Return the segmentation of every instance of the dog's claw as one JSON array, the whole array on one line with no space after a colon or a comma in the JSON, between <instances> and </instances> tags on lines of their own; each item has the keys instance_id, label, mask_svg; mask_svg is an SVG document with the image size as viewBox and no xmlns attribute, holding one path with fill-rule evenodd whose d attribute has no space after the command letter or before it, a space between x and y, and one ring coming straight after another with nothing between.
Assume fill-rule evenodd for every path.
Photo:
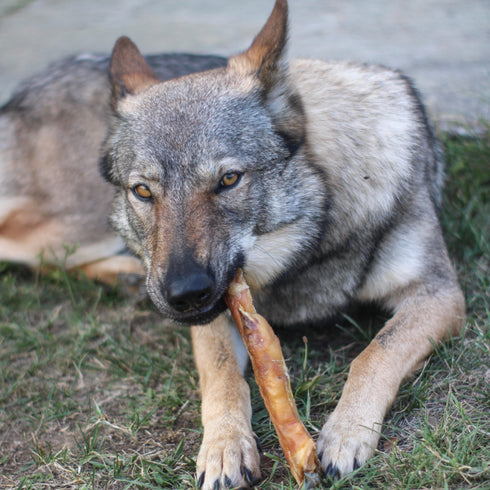
<instances>
[{"instance_id":1,"label":"dog's claw","mask_svg":"<svg viewBox=\"0 0 490 490\"><path fill-rule=\"evenodd\" d=\"M320 487L320 475L317 473L309 472L305 472L304 477L303 485L300 490L312 490Z\"/></svg>"},{"instance_id":2,"label":"dog's claw","mask_svg":"<svg viewBox=\"0 0 490 490\"><path fill-rule=\"evenodd\" d=\"M201 489L203 485L205 477L205 472L203 472L198 476L198 480L197 484L199 489Z\"/></svg>"},{"instance_id":3,"label":"dog's claw","mask_svg":"<svg viewBox=\"0 0 490 490\"><path fill-rule=\"evenodd\" d=\"M359 469L372 455L379 439L379 432L373 428L380 426L375 412L376 408L365 407L363 421L350 415L353 409L346 409L340 410L338 408L331 414L323 428L318 439L318 452L321 456L321 462L327 476L337 479ZM367 416L372 413L372 419Z\"/></svg>"},{"instance_id":4,"label":"dog's claw","mask_svg":"<svg viewBox=\"0 0 490 490\"><path fill-rule=\"evenodd\" d=\"M257 441L247 424L237 425L236 430L230 431L230 423L223 426L208 426L205 431L203 442L197 460L197 471L200 490L213 490L229 488L252 487L260 478L260 456L258 450Z\"/></svg>"},{"instance_id":5,"label":"dog's claw","mask_svg":"<svg viewBox=\"0 0 490 490\"><path fill-rule=\"evenodd\" d=\"M258 449L259 454L263 454L263 449L260 441L257 435L254 432L254 437L257 447L257 451Z\"/></svg>"},{"instance_id":6,"label":"dog's claw","mask_svg":"<svg viewBox=\"0 0 490 490\"><path fill-rule=\"evenodd\" d=\"M255 477L254 477L253 473L247 468L246 467L242 468L242 473L246 482L251 486L255 485L258 481L259 479Z\"/></svg>"},{"instance_id":7,"label":"dog's claw","mask_svg":"<svg viewBox=\"0 0 490 490\"><path fill-rule=\"evenodd\" d=\"M339 470L334 464L330 463L327 467L325 472L327 476L332 477L330 478L337 479L339 476Z\"/></svg>"}]
</instances>

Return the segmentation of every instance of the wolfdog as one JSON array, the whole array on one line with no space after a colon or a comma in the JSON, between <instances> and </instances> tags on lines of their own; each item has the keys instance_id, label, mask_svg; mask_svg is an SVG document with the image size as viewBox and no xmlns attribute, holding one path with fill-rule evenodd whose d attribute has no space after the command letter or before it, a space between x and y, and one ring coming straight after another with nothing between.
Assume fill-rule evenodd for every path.
<instances>
[{"instance_id":1,"label":"wolfdog","mask_svg":"<svg viewBox=\"0 0 490 490\"><path fill-rule=\"evenodd\" d=\"M464 318L464 299L445 247L438 218L443 171L441 153L415 89L405 76L383 67L314 60L288 60L286 55L288 11L286 0L277 0L269 19L246 51L229 58L226 65L163 82L127 36L116 41L110 64L113 114L102 146L101 173L116 188L111 223L143 263L148 294L164 316L190 326L202 398L203 442L197 458L197 482L202 489L248 487L260 478L260 456L251 425L250 392L244 377L248 356L222 301L225 291L239 268L243 269L258 309L272 324L297 328L310 323L321 325L353 302L376 302L394 314L367 347L353 362L340 401L325 423L318 438L318 454L327 476L340 476L357 469L375 452L383 419L403 379L413 373L437 343L460 331ZM68 203L66 211L57 204L55 218L70 212L75 200L66 194L65 181L54 180L48 189L36 185L39 174L23 176L39 193L46 192ZM76 128L64 128L70 145L79 149L71 168L80 167L83 148L78 139L85 123L82 118ZM90 207L98 220L103 220L109 191L93 177L103 194ZM2 180L13 179L10 209L25 199L17 176L2 172ZM11 161L13 130L3 122L2 160ZM40 128L39 151L45 152L53 127L47 124ZM93 119L94 104L87 102L85 117ZM51 165L62 165L51 144ZM79 189L75 209L90 190ZM101 133L108 121L100 116L95 119ZM83 93L74 73L70 82ZM27 210L19 216L28 221L31 215ZM87 243L102 243L89 236Z\"/></svg>"}]
</instances>

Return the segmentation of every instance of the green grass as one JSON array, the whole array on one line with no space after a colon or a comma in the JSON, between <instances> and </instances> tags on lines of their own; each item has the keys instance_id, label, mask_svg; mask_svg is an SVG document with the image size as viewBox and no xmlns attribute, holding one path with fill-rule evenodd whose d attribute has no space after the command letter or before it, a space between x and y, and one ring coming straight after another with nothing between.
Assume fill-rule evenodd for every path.
<instances>
[{"instance_id":1,"label":"green grass","mask_svg":"<svg viewBox=\"0 0 490 490\"><path fill-rule=\"evenodd\" d=\"M103 489L194 488L195 459L201 438L197 377L192 359L188 329L167 326L148 302L140 302L57 270L42 276L12 265L0 264L0 488L27 489ZM443 221L447 241L467 298L468 314L464 335L438 348L424 368L405 384L387 418L376 456L355 474L333 483L335 489L366 488L487 488L490 477L490 401L489 392L490 370L489 339L490 133L478 138L443 137L449 163ZM304 343L302 331L287 334L283 343L300 411L312 433L319 431L325 416L337 403L350 362L372 336L379 319L374 316L368 323L346 318L339 330L330 330L317 335L307 331L308 343ZM274 490L296 488L283 461L275 435L253 379L251 381L254 411L253 424L268 456L263 461L264 489Z\"/></svg>"}]
</instances>

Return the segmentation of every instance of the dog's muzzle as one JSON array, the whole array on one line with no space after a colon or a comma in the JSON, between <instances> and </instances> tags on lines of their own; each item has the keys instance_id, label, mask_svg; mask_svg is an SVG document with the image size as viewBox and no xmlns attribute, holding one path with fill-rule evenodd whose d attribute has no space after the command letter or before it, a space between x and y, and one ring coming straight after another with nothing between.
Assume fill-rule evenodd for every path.
<instances>
[{"instance_id":1,"label":"dog's muzzle","mask_svg":"<svg viewBox=\"0 0 490 490\"><path fill-rule=\"evenodd\" d=\"M165 292L168 304L178 313L196 313L208 307L210 303L214 298L214 280L204 271L198 271L195 273L177 278L167 284Z\"/></svg>"},{"instance_id":2,"label":"dog's muzzle","mask_svg":"<svg viewBox=\"0 0 490 490\"><path fill-rule=\"evenodd\" d=\"M185 324L205 324L210 322L227 308L222 297L223 293L217 290L217 286L215 278L206 268L188 257L186 261L172 262L164 281L160 287L161 293L170 311L166 312L176 321Z\"/></svg>"}]
</instances>

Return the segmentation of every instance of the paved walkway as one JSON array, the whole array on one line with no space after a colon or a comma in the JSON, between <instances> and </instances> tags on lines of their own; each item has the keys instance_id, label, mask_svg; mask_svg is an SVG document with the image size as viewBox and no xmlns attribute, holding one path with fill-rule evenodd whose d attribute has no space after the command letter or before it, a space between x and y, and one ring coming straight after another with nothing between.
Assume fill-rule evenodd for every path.
<instances>
[{"instance_id":1,"label":"paved walkway","mask_svg":"<svg viewBox=\"0 0 490 490\"><path fill-rule=\"evenodd\" d=\"M415 80L433 117L445 128L468 124L475 125L481 117L490 121L490 0L290 0L291 56L316 57L380 63L401 69ZM143 52L180 51L223 54L235 53L246 47L265 21L273 5L273 0L62 0L0 0L0 104L6 100L18 81L63 56L80 52L110 52L115 39L122 34L131 36Z\"/></svg>"}]
</instances>

